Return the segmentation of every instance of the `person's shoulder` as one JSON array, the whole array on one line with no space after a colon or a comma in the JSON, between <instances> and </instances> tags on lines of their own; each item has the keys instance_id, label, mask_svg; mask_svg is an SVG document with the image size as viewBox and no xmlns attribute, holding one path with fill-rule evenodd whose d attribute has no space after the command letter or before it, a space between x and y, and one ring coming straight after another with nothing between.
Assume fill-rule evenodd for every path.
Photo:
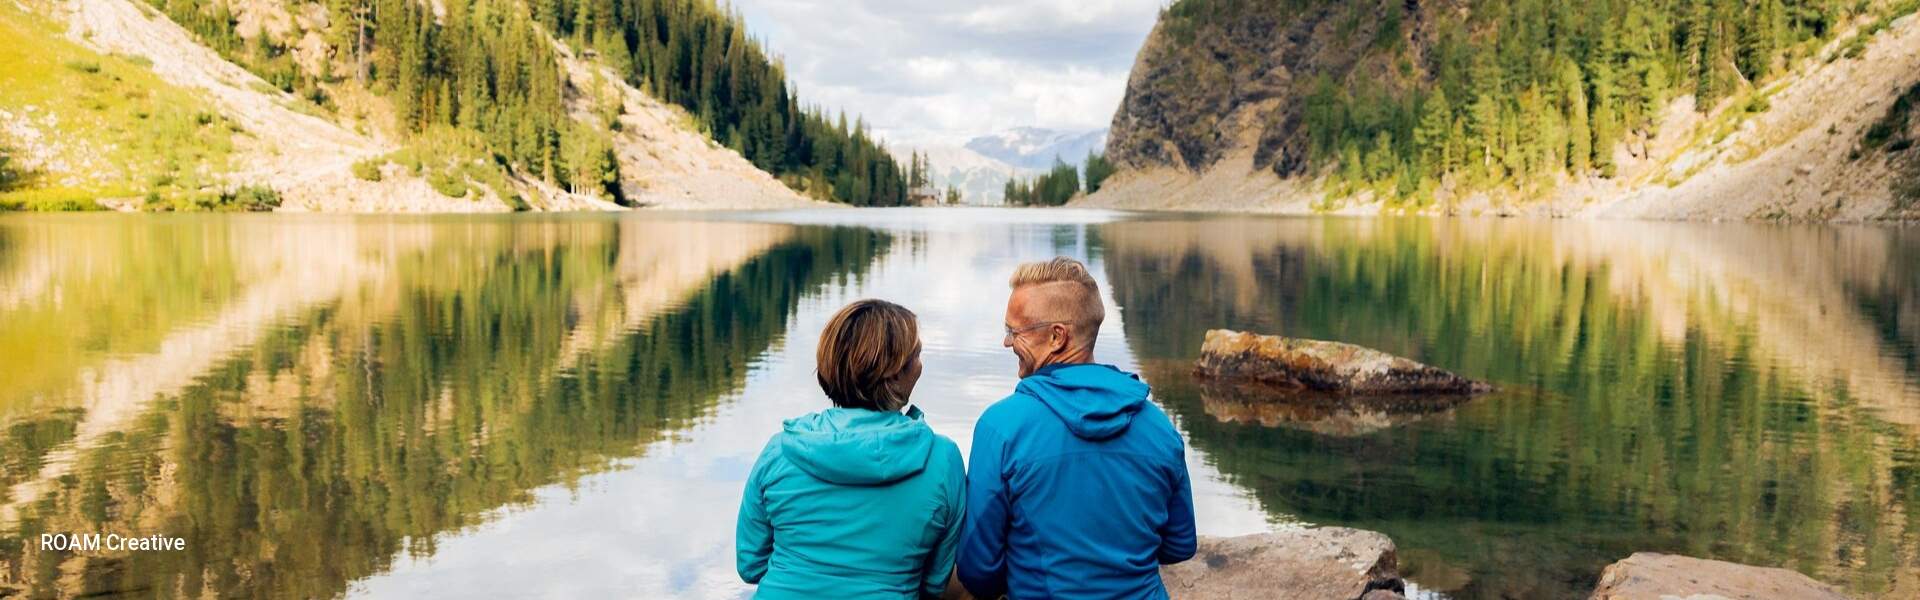
<instances>
[{"instance_id":1,"label":"person's shoulder","mask_svg":"<svg viewBox=\"0 0 1920 600\"><path fill-rule=\"evenodd\" d=\"M957 457L960 455L959 449L957 443L948 436L943 434L935 433L933 436L933 446L932 450L937 457L949 455Z\"/></svg>"},{"instance_id":2,"label":"person's shoulder","mask_svg":"<svg viewBox=\"0 0 1920 600\"><path fill-rule=\"evenodd\" d=\"M783 439L788 434L782 429L770 435L759 453L755 463L754 470L763 471L771 468L783 460Z\"/></svg>"},{"instance_id":3,"label":"person's shoulder","mask_svg":"<svg viewBox=\"0 0 1920 600\"><path fill-rule=\"evenodd\" d=\"M1184 440L1168 415L1157 402L1150 400L1145 402L1141 411L1135 417L1133 426L1141 431L1149 433L1162 442L1178 447L1184 447Z\"/></svg>"},{"instance_id":4,"label":"person's shoulder","mask_svg":"<svg viewBox=\"0 0 1920 600\"><path fill-rule=\"evenodd\" d=\"M1016 391L989 406L976 421L976 432L984 429L997 432L1009 429L1016 425L1029 421L1028 417L1038 410L1044 410L1044 406L1038 398L1021 392Z\"/></svg>"},{"instance_id":5,"label":"person's shoulder","mask_svg":"<svg viewBox=\"0 0 1920 600\"><path fill-rule=\"evenodd\" d=\"M1031 411L1044 408L1042 402L1035 396L1019 391L1014 391L991 405L983 412L982 417L995 416L1005 417L1010 416L1021 416Z\"/></svg>"},{"instance_id":6,"label":"person's shoulder","mask_svg":"<svg viewBox=\"0 0 1920 600\"><path fill-rule=\"evenodd\" d=\"M929 464L964 469L964 459L957 443L947 436L935 433Z\"/></svg>"}]
</instances>

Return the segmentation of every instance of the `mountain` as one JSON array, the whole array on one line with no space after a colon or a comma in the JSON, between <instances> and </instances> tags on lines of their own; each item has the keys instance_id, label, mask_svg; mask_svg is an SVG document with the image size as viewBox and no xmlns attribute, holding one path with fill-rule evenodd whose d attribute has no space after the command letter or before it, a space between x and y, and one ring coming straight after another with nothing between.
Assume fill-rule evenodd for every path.
<instances>
[{"instance_id":1,"label":"mountain","mask_svg":"<svg viewBox=\"0 0 1920 600\"><path fill-rule=\"evenodd\" d=\"M1910 118L1920 64L1920 0L1781 0L1617 0L1583 3L1482 0L1289 0L1178 0L1167 7L1142 47L1110 129L1106 155L1120 171L1082 206L1321 212L1483 213L1642 218L1739 218L1853 220L1914 217L1920 194L1920 153L1909 152L1919 120Z\"/></svg>"},{"instance_id":2,"label":"mountain","mask_svg":"<svg viewBox=\"0 0 1920 600\"><path fill-rule=\"evenodd\" d=\"M1030 178L1049 170L1057 159L1078 167L1084 162L1089 153L1101 151L1106 142L1106 130L1067 131L1033 127L1021 127L972 138L963 145L939 144L903 144L896 148L895 160L908 161L912 152L920 152L931 164L930 180L934 189L943 190L952 185L961 191L965 203L979 205L998 205L1004 201L1006 181L1015 178Z\"/></svg>"},{"instance_id":3,"label":"mountain","mask_svg":"<svg viewBox=\"0 0 1920 600\"><path fill-rule=\"evenodd\" d=\"M858 119L833 118L793 97L781 64L747 34L741 16L708 0L461 1L365 0L319 3L291 0L19 0L0 9L0 209L85 209L99 205L154 210L468 211L614 209L623 206L693 208L803 207L820 201L883 206L905 203L904 173Z\"/></svg>"},{"instance_id":4,"label":"mountain","mask_svg":"<svg viewBox=\"0 0 1920 600\"><path fill-rule=\"evenodd\" d=\"M1052 167L1056 158L1070 164L1081 164L1090 152L1103 149L1107 142L1107 130L1059 130L1030 127L1021 127L971 139L965 145L966 149L985 157L1026 170L1039 171Z\"/></svg>"},{"instance_id":5,"label":"mountain","mask_svg":"<svg viewBox=\"0 0 1920 600\"><path fill-rule=\"evenodd\" d=\"M929 182L934 190L945 190L952 186L960 191L964 203L974 205L998 205L1003 199L1005 182L1010 178L1028 175L1027 170L980 154L963 146L944 144L928 144L919 146L901 145L896 150L896 160L909 160L904 153L919 152L929 161Z\"/></svg>"}]
</instances>

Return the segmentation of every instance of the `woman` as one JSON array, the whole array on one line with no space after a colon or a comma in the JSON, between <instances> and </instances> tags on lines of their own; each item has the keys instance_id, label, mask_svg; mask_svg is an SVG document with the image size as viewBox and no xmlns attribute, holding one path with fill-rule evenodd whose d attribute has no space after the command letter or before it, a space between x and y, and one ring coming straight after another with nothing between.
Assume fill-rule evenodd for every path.
<instances>
[{"instance_id":1,"label":"woman","mask_svg":"<svg viewBox=\"0 0 1920 600\"><path fill-rule=\"evenodd\" d=\"M765 446L746 483L736 528L737 570L744 582L760 584L756 598L910 598L942 594L952 568L964 513L965 476L960 452L950 439L933 433L916 407L902 412L922 372L915 314L900 306L879 300L861 300L842 309L826 325L817 348L817 380L834 407L790 420Z\"/></svg>"}]
</instances>

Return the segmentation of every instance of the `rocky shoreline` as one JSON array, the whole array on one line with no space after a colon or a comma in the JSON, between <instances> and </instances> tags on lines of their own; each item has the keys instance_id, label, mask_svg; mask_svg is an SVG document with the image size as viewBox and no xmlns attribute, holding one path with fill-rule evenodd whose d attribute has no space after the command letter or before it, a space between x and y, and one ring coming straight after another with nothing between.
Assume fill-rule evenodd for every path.
<instances>
[{"instance_id":1,"label":"rocky shoreline","mask_svg":"<svg viewBox=\"0 0 1920 600\"><path fill-rule=\"evenodd\" d=\"M1194 559L1161 568L1162 581L1173 600L1240 600L1256 598L1284 598L1290 600L1404 600L1407 586L1399 571L1397 547L1389 537L1379 532L1339 527L1300 527L1235 537L1202 537ZM1642 551L1607 566L1588 600L1846 600L1850 596L1795 571ZM953 581L944 600L973 600Z\"/></svg>"}]
</instances>

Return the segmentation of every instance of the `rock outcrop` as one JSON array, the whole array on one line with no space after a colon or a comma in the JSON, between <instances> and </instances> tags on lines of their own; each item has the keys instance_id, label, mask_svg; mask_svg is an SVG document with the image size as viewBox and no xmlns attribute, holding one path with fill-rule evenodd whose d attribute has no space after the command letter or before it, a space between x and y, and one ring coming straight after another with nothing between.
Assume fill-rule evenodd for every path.
<instances>
[{"instance_id":1,"label":"rock outcrop","mask_svg":"<svg viewBox=\"0 0 1920 600\"><path fill-rule=\"evenodd\" d=\"M1202 538L1197 555L1192 560L1162 568L1162 577L1171 597L1180 600L1222 600L1252 598L1284 598L1304 600L1399 599L1405 586L1399 575L1395 544L1383 533L1346 528L1328 527L1295 529L1229 538Z\"/></svg>"},{"instance_id":2,"label":"rock outcrop","mask_svg":"<svg viewBox=\"0 0 1920 600\"><path fill-rule=\"evenodd\" d=\"M1697 600L1844 600L1848 597L1835 589L1792 570L1759 567L1674 555L1641 552L1610 565L1603 571L1599 583L1589 600L1663 600L1669 598Z\"/></svg>"},{"instance_id":3,"label":"rock outcrop","mask_svg":"<svg viewBox=\"0 0 1920 600\"><path fill-rule=\"evenodd\" d=\"M1490 391L1491 386L1430 366L1375 350L1344 343L1290 338L1224 330L1212 330L1207 333L1195 371L1196 375L1218 382L1264 386L1278 390L1367 397L1411 395L1465 395Z\"/></svg>"},{"instance_id":4,"label":"rock outcrop","mask_svg":"<svg viewBox=\"0 0 1920 600\"><path fill-rule=\"evenodd\" d=\"M1293 529L1227 538L1200 537L1195 558L1160 569L1163 582L1173 600L1227 600L1283 598L1293 600L1403 600L1404 581L1399 577L1396 546L1386 535L1371 531L1334 527ZM942 600L974 600L955 579L950 581Z\"/></svg>"}]
</instances>

